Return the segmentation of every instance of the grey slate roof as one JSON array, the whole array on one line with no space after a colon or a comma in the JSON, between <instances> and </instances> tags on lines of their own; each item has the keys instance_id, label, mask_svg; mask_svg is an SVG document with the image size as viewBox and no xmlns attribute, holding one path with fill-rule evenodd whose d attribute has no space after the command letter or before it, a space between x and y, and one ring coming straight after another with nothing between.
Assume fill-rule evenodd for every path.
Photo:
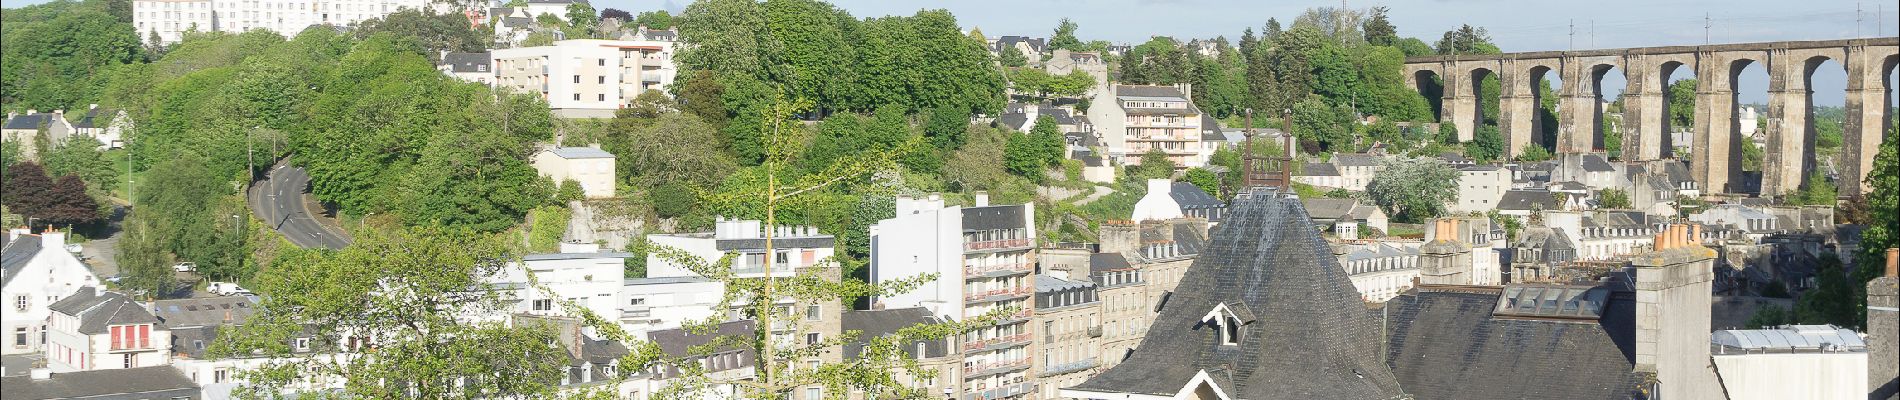
<instances>
[{"instance_id":1,"label":"grey slate roof","mask_svg":"<svg viewBox=\"0 0 1900 400\"><path fill-rule=\"evenodd\" d=\"M44 128L51 120L53 114L43 113L36 113L34 114L28 114L18 115L6 120L4 125L0 125L0 129L16 130L35 130Z\"/></svg>"},{"instance_id":2,"label":"grey slate roof","mask_svg":"<svg viewBox=\"0 0 1900 400\"><path fill-rule=\"evenodd\" d=\"M153 302L154 317L168 328L177 328L199 326L215 326L229 324L242 324L257 311L255 302L245 296L222 296L185 299L160 300Z\"/></svg>"},{"instance_id":3,"label":"grey slate roof","mask_svg":"<svg viewBox=\"0 0 1900 400\"><path fill-rule=\"evenodd\" d=\"M1188 100L1186 95L1180 90L1172 86L1150 85L1120 85L1115 87L1115 96L1138 97L1169 98L1175 98L1184 101Z\"/></svg>"},{"instance_id":4,"label":"grey slate roof","mask_svg":"<svg viewBox=\"0 0 1900 400\"><path fill-rule=\"evenodd\" d=\"M1536 208L1544 210L1557 210L1560 204L1554 197L1551 192L1545 191L1517 190L1509 190L1500 199L1497 208L1501 210L1522 210L1527 211Z\"/></svg>"},{"instance_id":5,"label":"grey slate roof","mask_svg":"<svg viewBox=\"0 0 1900 400\"><path fill-rule=\"evenodd\" d=\"M963 208L962 213L962 227L964 231L1007 229L1017 229L1026 227L1024 205L996 205L994 206Z\"/></svg>"},{"instance_id":6,"label":"grey slate roof","mask_svg":"<svg viewBox=\"0 0 1900 400\"><path fill-rule=\"evenodd\" d=\"M199 398L201 393L200 388L179 370L170 366L153 366L128 369L114 369L59 373L55 373L47 380L34 380L29 376L13 376L0 378L0 386L5 386L5 400L76 399L128 399Z\"/></svg>"},{"instance_id":7,"label":"grey slate roof","mask_svg":"<svg viewBox=\"0 0 1900 400\"><path fill-rule=\"evenodd\" d=\"M1383 165L1383 157L1363 154L1349 154L1337 154L1333 157L1334 163L1343 166L1351 166L1374 167Z\"/></svg>"},{"instance_id":8,"label":"grey slate roof","mask_svg":"<svg viewBox=\"0 0 1900 400\"><path fill-rule=\"evenodd\" d=\"M73 128L82 129L101 127L110 124L111 120L119 113L117 109L95 108L88 109L86 114L77 122L73 124Z\"/></svg>"},{"instance_id":9,"label":"grey slate roof","mask_svg":"<svg viewBox=\"0 0 1900 400\"><path fill-rule=\"evenodd\" d=\"M895 334L898 330L912 326L935 324L941 322L926 309L921 307L880 310L851 310L843 312L840 324L843 331L860 331L857 339L844 345L844 359L857 359L866 344L873 338ZM925 358L945 357L951 350L946 340L915 340L901 346L900 350L913 358L917 357L916 351L918 343L924 345Z\"/></svg>"},{"instance_id":10,"label":"grey slate roof","mask_svg":"<svg viewBox=\"0 0 1900 400\"><path fill-rule=\"evenodd\" d=\"M1123 270L1131 268L1130 262L1120 253L1092 253L1089 262L1091 275L1099 275L1106 272L1119 270Z\"/></svg>"},{"instance_id":11,"label":"grey slate roof","mask_svg":"<svg viewBox=\"0 0 1900 400\"><path fill-rule=\"evenodd\" d=\"M1380 360L1376 327L1350 280L1315 229L1298 201L1269 189L1254 189L1247 198L1235 200L1228 221L1216 227L1206 251L1189 268L1143 341L1127 360L1074 388L1088 391L1172 396L1200 371L1209 370L1230 397L1250 399L1387 399L1401 397L1399 383ZM1221 304L1244 305L1257 320L1244 325L1239 345L1222 345L1216 327L1201 323L1201 317Z\"/></svg>"},{"instance_id":12,"label":"grey slate roof","mask_svg":"<svg viewBox=\"0 0 1900 400\"><path fill-rule=\"evenodd\" d=\"M1627 296L1611 296L1600 320L1571 320L1494 317L1492 312L1498 301L1498 293L1422 290L1393 298L1384 305L1389 328L1387 361L1406 392L1418 399L1625 399L1638 397L1639 377L1633 372L1634 336L1634 300Z\"/></svg>"},{"instance_id":13,"label":"grey slate roof","mask_svg":"<svg viewBox=\"0 0 1900 400\"><path fill-rule=\"evenodd\" d=\"M560 147L547 150L564 159L614 158L613 154L598 148L588 147Z\"/></svg>"},{"instance_id":14,"label":"grey slate roof","mask_svg":"<svg viewBox=\"0 0 1900 400\"><path fill-rule=\"evenodd\" d=\"M0 252L0 269L4 275L0 277L0 287L10 283L13 278L21 273L30 262L40 251L43 247L42 240L36 236L22 236L18 239L9 241Z\"/></svg>"},{"instance_id":15,"label":"grey slate roof","mask_svg":"<svg viewBox=\"0 0 1900 400\"><path fill-rule=\"evenodd\" d=\"M93 288L85 287L80 289L74 294L49 305L51 311L77 316L80 322L79 332L85 334L98 334L107 333L110 326L132 324L154 324L161 322L138 303L117 292L106 292L102 294L95 294Z\"/></svg>"},{"instance_id":16,"label":"grey slate roof","mask_svg":"<svg viewBox=\"0 0 1900 400\"><path fill-rule=\"evenodd\" d=\"M1610 172L1614 171L1614 167L1610 164L1604 156L1599 154L1587 154L1582 156L1581 167L1588 172Z\"/></svg>"},{"instance_id":17,"label":"grey slate roof","mask_svg":"<svg viewBox=\"0 0 1900 400\"><path fill-rule=\"evenodd\" d=\"M1352 213L1358 206L1358 200L1353 199L1321 198L1301 199L1310 217L1315 220L1324 221L1331 221Z\"/></svg>"},{"instance_id":18,"label":"grey slate roof","mask_svg":"<svg viewBox=\"0 0 1900 400\"><path fill-rule=\"evenodd\" d=\"M1226 203L1215 198L1197 186L1191 183L1178 181L1173 183L1170 189L1170 197L1185 210L1194 209L1219 208L1226 207Z\"/></svg>"},{"instance_id":19,"label":"grey slate roof","mask_svg":"<svg viewBox=\"0 0 1900 400\"><path fill-rule=\"evenodd\" d=\"M492 62L490 53L484 52L476 53L452 52L444 55L442 59L442 63L450 67L451 72L462 73L486 73L493 72L490 66Z\"/></svg>"},{"instance_id":20,"label":"grey slate roof","mask_svg":"<svg viewBox=\"0 0 1900 400\"><path fill-rule=\"evenodd\" d=\"M1329 163L1306 163L1300 171L1294 174L1297 176L1340 176L1340 174L1335 166Z\"/></svg>"}]
</instances>

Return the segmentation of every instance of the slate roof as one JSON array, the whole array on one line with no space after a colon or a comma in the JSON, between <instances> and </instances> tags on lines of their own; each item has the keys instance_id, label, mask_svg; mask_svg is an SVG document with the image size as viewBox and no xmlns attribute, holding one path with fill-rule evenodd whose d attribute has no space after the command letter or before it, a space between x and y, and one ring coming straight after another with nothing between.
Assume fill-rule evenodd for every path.
<instances>
[{"instance_id":1,"label":"slate roof","mask_svg":"<svg viewBox=\"0 0 1900 400\"><path fill-rule=\"evenodd\" d=\"M964 208L962 212L962 227L964 231L1011 229L1026 228L1024 205L997 205L993 206Z\"/></svg>"},{"instance_id":2,"label":"slate roof","mask_svg":"<svg viewBox=\"0 0 1900 400\"><path fill-rule=\"evenodd\" d=\"M44 113L34 113L14 116L6 120L4 125L0 125L0 129L17 130L36 130L44 128L52 118L52 114Z\"/></svg>"},{"instance_id":3,"label":"slate roof","mask_svg":"<svg viewBox=\"0 0 1900 400\"><path fill-rule=\"evenodd\" d=\"M1329 163L1306 163L1299 172L1295 173L1296 176L1340 176L1340 174L1335 166Z\"/></svg>"},{"instance_id":4,"label":"slate roof","mask_svg":"<svg viewBox=\"0 0 1900 400\"><path fill-rule=\"evenodd\" d=\"M1262 399L1387 399L1400 397L1399 383L1380 360L1376 328L1348 277L1307 217L1301 203L1271 189L1255 188L1247 197L1234 201L1228 221L1216 227L1208 247L1185 273L1170 300L1160 311L1149 334L1127 360L1073 388L1084 391L1172 396L1200 371L1219 371L1216 381L1231 398ZM1216 327L1202 324L1201 317L1221 304L1246 307L1257 321L1243 325L1239 345L1222 345Z\"/></svg>"},{"instance_id":5,"label":"slate roof","mask_svg":"<svg viewBox=\"0 0 1900 400\"><path fill-rule=\"evenodd\" d=\"M1501 210L1520 210L1527 211L1536 208L1544 210L1556 210L1561 206L1551 192L1545 191L1517 190L1507 190L1499 201L1497 208Z\"/></svg>"},{"instance_id":6,"label":"slate roof","mask_svg":"<svg viewBox=\"0 0 1900 400\"><path fill-rule=\"evenodd\" d=\"M80 323L79 332L85 334L107 334L109 326L131 324L154 324L161 322L138 303L117 292L107 292L97 295L91 287L83 287L74 294L49 305L49 310L79 317Z\"/></svg>"},{"instance_id":7,"label":"slate roof","mask_svg":"<svg viewBox=\"0 0 1900 400\"><path fill-rule=\"evenodd\" d=\"M471 53L461 52L452 52L444 55L442 59L442 63L450 67L451 72L460 73L488 73L493 71L490 67L492 60L488 52Z\"/></svg>"},{"instance_id":8,"label":"slate roof","mask_svg":"<svg viewBox=\"0 0 1900 400\"><path fill-rule=\"evenodd\" d=\"M714 338L724 336L749 336L754 334L756 328L757 320L742 320L740 321L721 323L712 331L705 334L693 334L682 328L652 331L647 334L648 340L658 345L667 355L676 356L685 356L691 354L689 350L694 346L709 344ZM735 344L714 350L714 353L737 350L744 350L744 347ZM749 365L751 356L744 357Z\"/></svg>"},{"instance_id":9,"label":"slate roof","mask_svg":"<svg viewBox=\"0 0 1900 400\"><path fill-rule=\"evenodd\" d=\"M1330 221L1352 213L1358 206L1358 201L1353 199L1321 198L1301 199L1310 217L1315 220Z\"/></svg>"},{"instance_id":10,"label":"slate roof","mask_svg":"<svg viewBox=\"0 0 1900 400\"><path fill-rule=\"evenodd\" d=\"M1120 253L1092 253L1089 262L1091 275L1096 276L1110 271L1123 270L1128 269L1132 267L1131 263Z\"/></svg>"},{"instance_id":11,"label":"slate roof","mask_svg":"<svg viewBox=\"0 0 1900 400\"><path fill-rule=\"evenodd\" d=\"M941 322L925 308L921 307L880 310L849 310L842 313L840 324L843 331L860 331L858 338L843 346L845 359L856 359L872 338L881 337L894 334L900 329L918 325L933 325ZM931 358L943 357L951 353L946 340L916 340L901 346L901 351L913 358L917 357L916 351L918 343L924 345L924 357Z\"/></svg>"},{"instance_id":12,"label":"slate roof","mask_svg":"<svg viewBox=\"0 0 1900 400\"><path fill-rule=\"evenodd\" d=\"M111 120L116 117L119 111L115 109L99 108L95 107L89 109L78 122L74 123L73 127L79 129L85 129L99 127L110 124Z\"/></svg>"},{"instance_id":13,"label":"slate roof","mask_svg":"<svg viewBox=\"0 0 1900 400\"><path fill-rule=\"evenodd\" d=\"M1614 168L1603 155L1597 154L1586 154L1582 156L1581 166L1585 172L1613 172Z\"/></svg>"},{"instance_id":14,"label":"slate roof","mask_svg":"<svg viewBox=\"0 0 1900 400\"><path fill-rule=\"evenodd\" d=\"M0 270L4 275L0 277L0 287L10 283L13 278L21 273L30 262L43 248L43 243L38 236L23 236L16 240L12 240L5 244L4 250L0 250Z\"/></svg>"},{"instance_id":15,"label":"slate roof","mask_svg":"<svg viewBox=\"0 0 1900 400\"><path fill-rule=\"evenodd\" d=\"M214 326L228 324L241 324L257 311L255 302L245 296L221 296L186 299L161 300L153 302L154 317L169 328L175 328L195 326Z\"/></svg>"},{"instance_id":16,"label":"slate roof","mask_svg":"<svg viewBox=\"0 0 1900 400\"><path fill-rule=\"evenodd\" d=\"M501 20L501 26L512 28L529 28L533 27L534 23L532 19L524 17L506 17Z\"/></svg>"},{"instance_id":17,"label":"slate roof","mask_svg":"<svg viewBox=\"0 0 1900 400\"><path fill-rule=\"evenodd\" d=\"M1383 165L1382 157L1364 154L1336 154L1333 158L1334 163L1341 166L1375 167Z\"/></svg>"},{"instance_id":18,"label":"slate roof","mask_svg":"<svg viewBox=\"0 0 1900 400\"><path fill-rule=\"evenodd\" d=\"M76 398L167 398L181 397L195 398L200 395L200 388L176 368L169 366L154 366L128 369L112 369L58 373L45 380L34 380L29 376L23 375L0 378L0 386L5 386L5 400L71 399Z\"/></svg>"},{"instance_id":19,"label":"slate roof","mask_svg":"<svg viewBox=\"0 0 1900 400\"><path fill-rule=\"evenodd\" d=\"M1197 186L1191 183L1178 181L1173 183L1170 189L1170 197L1185 210L1217 208L1227 207L1226 203L1215 198Z\"/></svg>"},{"instance_id":20,"label":"slate roof","mask_svg":"<svg viewBox=\"0 0 1900 400\"><path fill-rule=\"evenodd\" d=\"M1013 47L1016 43L1021 42L1027 43L1032 51L1040 54L1044 49L1045 39L1039 38L1032 38L1020 36L1002 36L997 39L995 50L999 51L1005 46L1009 46Z\"/></svg>"},{"instance_id":21,"label":"slate roof","mask_svg":"<svg viewBox=\"0 0 1900 400\"><path fill-rule=\"evenodd\" d=\"M582 159L605 158L613 158L614 155L601 149L592 147L558 147L547 150L564 159Z\"/></svg>"},{"instance_id":22,"label":"slate roof","mask_svg":"<svg viewBox=\"0 0 1900 400\"><path fill-rule=\"evenodd\" d=\"M1105 165L1104 160L1100 157L1094 154L1092 150L1084 149L1077 149L1072 153L1072 157L1082 162L1086 167L1100 167Z\"/></svg>"},{"instance_id":23,"label":"slate roof","mask_svg":"<svg viewBox=\"0 0 1900 400\"><path fill-rule=\"evenodd\" d=\"M1164 98L1174 98L1183 101L1188 101L1187 96L1179 89L1173 86L1153 85L1120 85L1115 87L1115 95L1119 97L1141 97Z\"/></svg>"},{"instance_id":24,"label":"slate roof","mask_svg":"<svg viewBox=\"0 0 1900 400\"><path fill-rule=\"evenodd\" d=\"M1634 299L1626 293L1609 296L1601 320L1577 319L1499 318L1492 314L1500 294L1483 291L1440 291L1423 288L1388 301L1384 307L1388 322L1388 364L1407 393L1418 399L1625 399L1636 397L1641 380L1633 371L1634 337Z\"/></svg>"}]
</instances>

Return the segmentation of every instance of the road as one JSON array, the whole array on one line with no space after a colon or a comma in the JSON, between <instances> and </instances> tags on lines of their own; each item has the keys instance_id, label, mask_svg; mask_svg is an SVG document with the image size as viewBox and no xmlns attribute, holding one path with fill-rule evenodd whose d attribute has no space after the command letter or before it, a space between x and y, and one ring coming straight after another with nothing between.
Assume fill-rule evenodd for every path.
<instances>
[{"instance_id":1,"label":"road","mask_svg":"<svg viewBox=\"0 0 1900 400\"><path fill-rule=\"evenodd\" d=\"M260 220L264 221L294 244L301 247L314 248L341 249L349 244L348 238L327 227L315 219L305 200L305 194L310 178L303 169L280 163L268 172L266 179L253 185L248 195L253 213Z\"/></svg>"}]
</instances>

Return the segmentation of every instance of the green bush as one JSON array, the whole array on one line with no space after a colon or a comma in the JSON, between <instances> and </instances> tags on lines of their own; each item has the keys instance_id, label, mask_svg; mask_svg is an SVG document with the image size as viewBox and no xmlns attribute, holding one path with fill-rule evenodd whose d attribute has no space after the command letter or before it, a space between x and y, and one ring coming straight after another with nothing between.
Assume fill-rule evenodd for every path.
<instances>
[{"instance_id":1,"label":"green bush","mask_svg":"<svg viewBox=\"0 0 1900 400\"><path fill-rule=\"evenodd\" d=\"M529 234L529 250L538 253L549 253L558 251L560 242L571 218L571 211L563 207L545 206L530 211L532 222Z\"/></svg>"},{"instance_id":2,"label":"green bush","mask_svg":"<svg viewBox=\"0 0 1900 400\"><path fill-rule=\"evenodd\" d=\"M697 202L697 196L690 187L680 183L668 183L651 189L650 197L657 215L664 218L674 218L688 214L694 209Z\"/></svg>"},{"instance_id":3,"label":"green bush","mask_svg":"<svg viewBox=\"0 0 1900 400\"><path fill-rule=\"evenodd\" d=\"M564 205L572 201L583 200L585 197L584 191L579 182L575 180L569 179L561 181L558 187L554 199L557 205Z\"/></svg>"}]
</instances>

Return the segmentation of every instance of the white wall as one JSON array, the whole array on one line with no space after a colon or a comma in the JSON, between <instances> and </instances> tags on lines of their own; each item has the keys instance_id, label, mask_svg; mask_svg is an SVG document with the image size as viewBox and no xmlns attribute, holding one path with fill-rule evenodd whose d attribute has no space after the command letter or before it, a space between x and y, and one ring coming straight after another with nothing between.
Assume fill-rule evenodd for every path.
<instances>
[{"instance_id":1,"label":"white wall","mask_svg":"<svg viewBox=\"0 0 1900 400\"><path fill-rule=\"evenodd\" d=\"M642 337L649 331L679 328L686 321L704 319L720 313L713 308L719 303L725 291L723 282L708 279L687 281L667 278L652 279L630 279L621 287L621 312L615 316L621 321L622 327L635 336Z\"/></svg>"},{"instance_id":2,"label":"white wall","mask_svg":"<svg viewBox=\"0 0 1900 400\"><path fill-rule=\"evenodd\" d=\"M929 273L938 273L938 278L906 293L874 299L888 309L923 306L940 316L959 320L963 315L962 280L962 246L961 207L942 207L941 201L899 198L896 217L880 221L871 227L872 245L871 278L873 282L883 282L909 278Z\"/></svg>"},{"instance_id":3,"label":"white wall","mask_svg":"<svg viewBox=\"0 0 1900 400\"><path fill-rule=\"evenodd\" d=\"M1776 399L1817 399L1858 400L1867 398L1866 388L1868 364L1867 352L1848 352L1844 353L1820 353L1717 355L1711 357L1731 400Z\"/></svg>"},{"instance_id":4,"label":"white wall","mask_svg":"<svg viewBox=\"0 0 1900 400\"><path fill-rule=\"evenodd\" d=\"M1485 212L1496 208L1504 193L1510 188L1512 183L1508 170L1465 170L1461 171L1457 201L1451 209L1455 212Z\"/></svg>"},{"instance_id":5,"label":"white wall","mask_svg":"<svg viewBox=\"0 0 1900 400\"><path fill-rule=\"evenodd\" d=\"M50 312L49 305L76 292L83 287L101 285L91 269L65 250L65 233L50 233L42 235L19 235L11 240L42 240L42 250L11 278L6 286L0 289L5 312L0 312L0 328L5 336L0 338L0 355L33 354L41 352L40 339ZM26 346L16 346L16 335L19 328L25 328L27 335ZM25 308L18 307L23 299L26 304Z\"/></svg>"},{"instance_id":6,"label":"white wall","mask_svg":"<svg viewBox=\"0 0 1900 400\"><path fill-rule=\"evenodd\" d=\"M543 316L577 316L563 310L560 300L569 300L604 318L615 318L619 313L621 287L624 280L624 253L595 253L590 254L562 254L571 258L537 260L535 255L531 255L521 264L512 265L497 277L492 278L494 283L504 284L515 287L511 296L519 300L509 312ZM542 290L525 286L529 281L526 275L531 270L538 281L556 296L550 296ZM541 299L554 300L549 310L534 310L534 300Z\"/></svg>"}]
</instances>

